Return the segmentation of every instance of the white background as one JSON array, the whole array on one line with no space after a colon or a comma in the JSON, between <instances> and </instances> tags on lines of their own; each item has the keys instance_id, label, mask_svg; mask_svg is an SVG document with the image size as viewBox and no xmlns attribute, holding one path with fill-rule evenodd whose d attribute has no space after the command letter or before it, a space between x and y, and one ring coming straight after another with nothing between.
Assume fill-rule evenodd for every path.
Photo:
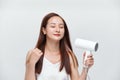
<instances>
[{"instance_id":1,"label":"white background","mask_svg":"<svg viewBox=\"0 0 120 80\"><path fill-rule=\"evenodd\" d=\"M119 31L120 23L120 1L118 0L0 0L0 80L22 80L24 79L25 67L25 58L28 50L34 48L35 45L38 37L40 26L40 24L42 19L47 13L51 12L55 12L61 15L65 20L69 28L70 32L71 40L75 54L76 54L80 65L79 69L81 70L82 64L82 54L84 50L78 49L76 49L74 45L74 40L79 37L85 39L99 42L99 49L97 52L93 52L94 58L95 58L95 62L94 66L90 69L89 74L91 80L120 80L120 61L119 63L120 55L120 29Z\"/></svg>"}]
</instances>

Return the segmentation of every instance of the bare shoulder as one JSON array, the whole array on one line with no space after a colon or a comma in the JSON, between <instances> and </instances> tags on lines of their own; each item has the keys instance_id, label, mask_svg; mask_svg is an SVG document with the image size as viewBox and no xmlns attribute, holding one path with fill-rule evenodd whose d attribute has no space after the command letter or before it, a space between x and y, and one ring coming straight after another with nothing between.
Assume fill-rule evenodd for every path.
<instances>
[{"instance_id":1,"label":"bare shoulder","mask_svg":"<svg viewBox=\"0 0 120 80\"><path fill-rule=\"evenodd\" d=\"M78 67L78 64L76 56L71 50L68 54L69 55L70 63L72 67Z\"/></svg>"}]
</instances>

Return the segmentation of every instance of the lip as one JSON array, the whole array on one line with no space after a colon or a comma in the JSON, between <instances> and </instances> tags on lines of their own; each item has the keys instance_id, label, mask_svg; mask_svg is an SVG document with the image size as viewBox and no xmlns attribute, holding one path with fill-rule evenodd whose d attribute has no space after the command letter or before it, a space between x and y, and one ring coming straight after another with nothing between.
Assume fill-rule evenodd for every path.
<instances>
[{"instance_id":1,"label":"lip","mask_svg":"<svg viewBox=\"0 0 120 80\"><path fill-rule=\"evenodd\" d=\"M59 36L60 36L60 34L54 34L52 35Z\"/></svg>"}]
</instances>

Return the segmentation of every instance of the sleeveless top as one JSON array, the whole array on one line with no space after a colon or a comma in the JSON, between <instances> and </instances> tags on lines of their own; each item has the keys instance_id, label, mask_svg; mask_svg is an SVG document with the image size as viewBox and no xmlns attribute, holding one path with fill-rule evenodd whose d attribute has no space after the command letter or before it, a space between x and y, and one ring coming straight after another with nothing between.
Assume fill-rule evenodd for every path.
<instances>
[{"instance_id":1,"label":"sleeveless top","mask_svg":"<svg viewBox=\"0 0 120 80\"><path fill-rule=\"evenodd\" d=\"M59 72L60 62L54 64L52 63L44 57L43 59L43 63L42 70L40 74L37 74L37 80L70 80L70 77L66 72L64 67L61 72L60 70Z\"/></svg>"}]
</instances>

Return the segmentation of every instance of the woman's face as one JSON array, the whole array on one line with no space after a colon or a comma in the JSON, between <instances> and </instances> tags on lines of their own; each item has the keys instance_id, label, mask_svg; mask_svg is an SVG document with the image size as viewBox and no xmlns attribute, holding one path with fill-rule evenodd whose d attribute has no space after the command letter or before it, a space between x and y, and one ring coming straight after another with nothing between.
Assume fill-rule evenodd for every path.
<instances>
[{"instance_id":1,"label":"woman's face","mask_svg":"<svg viewBox=\"0 0 120 80\"><path fill-rule=\"evenodd\" d=\"M64 31L64 25L63 21L60 17L56 16L52 17L48 20L48 22L46 26L47 27L43 29L44 34L46 34L46 39L54 40L55 41L59 41L63 38L64 34L65 29Z\"/></svg>"}]
</instances>

